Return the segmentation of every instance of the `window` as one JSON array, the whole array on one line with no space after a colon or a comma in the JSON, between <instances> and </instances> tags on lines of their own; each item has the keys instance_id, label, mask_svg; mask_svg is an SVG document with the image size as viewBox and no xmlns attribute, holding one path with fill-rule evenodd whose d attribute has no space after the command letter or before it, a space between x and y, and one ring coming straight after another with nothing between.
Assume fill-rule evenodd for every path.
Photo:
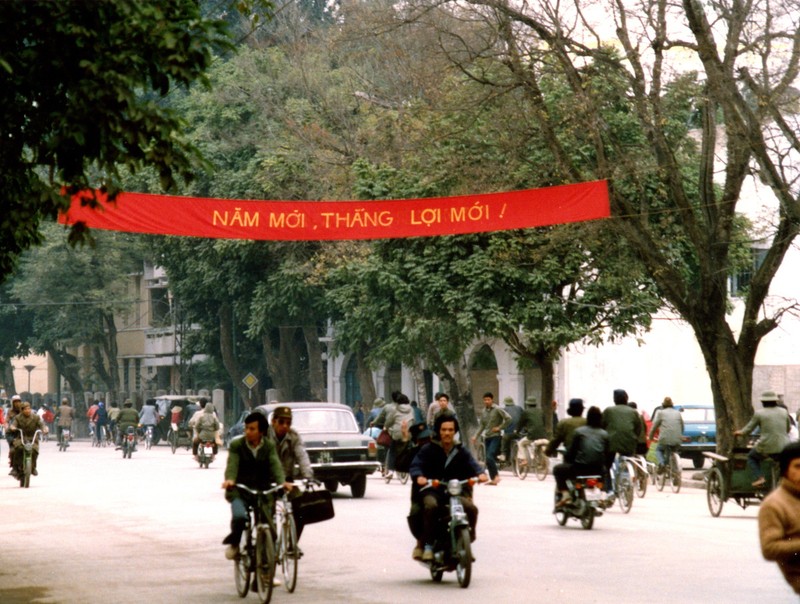
<instances>
[{"instance_id":1,"label":"window","mask_svg":"<svg viewBox=\"0 0 800 604\"><path fill-rule=\"evenodd\" d=\"M735 274L730 277L730 294L733 296L740 296L744 294L752 279L753 275L764 262L768 250L763 248L751 248L750 252L751 256L751 262L750 267Z\"/></svg>"}]
</instances>

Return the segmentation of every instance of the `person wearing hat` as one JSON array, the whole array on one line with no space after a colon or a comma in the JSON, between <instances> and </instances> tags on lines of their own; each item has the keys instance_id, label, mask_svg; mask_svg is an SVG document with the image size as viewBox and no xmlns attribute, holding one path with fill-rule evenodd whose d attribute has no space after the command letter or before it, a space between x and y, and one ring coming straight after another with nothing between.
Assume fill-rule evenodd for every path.
<instances>
[{"instance_id":1,"label":"person wearing hat","mask_svg":"<svg viewBox=\"0 0 800 604\"><path fill-rule=\"evenodd\" d=\"M268 433L268 437L275 445L278 456L285 474L285 480L284 487L288 490L298 490L294 483L296 479L314 479L313 470L301 436L292 426L292 409L287 406L278 406L272 413L271 423ZM296 535L298 542L303 531L304 524L302 516L298 513L298 509L293 507L293 512L296 528Z\"/></svg>"},{"instance_id":2,"label":"person wearing hat","mask_svg":"<svg viewBox=\"0 0 800 604\"><path fill-rule=\"evenodd\" d=\"M12 444L14 440L14 436L8 428L13 418L21 413L22 409L22 400L20 395L16 394L11 397L11 407L9 410L5 419L5 426L6 430L5 435L9 448L8 458L9 462L9 466L13 468L13 451Z\"/></svg>"},{"instance_id":3,"label":"person wearing hat","mask_svg":"<svg viewBox=\"0 0 800 604\"><path fill-rule=\"evenodd\" d=\"M537 400L536 396L531 395L526 398L525 404L525 408L522 412L520 419L517 426L517 435L523 436L519 443L520 450L524 450L527 445L538 439L546 438L546 433L542 411L537 406Z\"/></svg>"},{"instance_id":4,"label":"person wearing hat","mask_svg":"<svg viewBox=\"0 0 800 604\"><path fill-rule=\"evenodd\" d=\"M555 457L559 447L563 444L566 449L570 447L576 429L586 424L586 419L582 417L584 409L584 401L580 398L571 398L568 404L567 413L570 417L561 421L556 426L553 438L548 444L545 450L546 455L550 457Z\"/></svg>"},{"instance_id":5,"label":"person wearing hat","mask_svg":"<svg viewBox=\"0 0 800 604\"><path fill-rule=\"evenodd\" d=\"M211 442L214 457L218 452L218 447L215 439L217 433L220 428L220 423L216 415L213 403L208 402L204 407L194 426L195 430L195 435L193 438L193 455L196 461L199 461L198 448L201 442Z\"/></svg>"},{"instance_id":6,"label":"person wearing hat","mask_svg":"<svg viewBox=\"0 0 800 604\"><path fill-rule=\"evenodd\" d=\"M661 408L656 415L649 434L649 439L653 439L658 431L659 436L656 454L658 465L657 469L658 473L662 473L673 452L678 449L683 441L684 422L680 411L674 408L671 397L665 397Z\"/></svg>"},{"instance_id":7,"label":"person wearing hat","mask_svg":"<svg viewBox=\"0 0 800 604\"><path fill-rule=\"evenodd\" d=\"M48 430L39 416L33 413L29 402L23 402L21 405L21 412L12 419L9 423L9 429L14 435L13 448L13 462L11 474L16 478L20 478L22 474L22 466L24 450L21 437L23 436L27 442L31 442L37 430L41 430L43 434L47 434ZM32 457L32 475L38 475L37 467L37 463L39 448L39 441L34 442Z\"/></svg>"},{"instance_id":8,"label":"person wearing hat","mask_svg":"<svg viewBox=\"0 0 800 604\"><path fill-rule=\"evenodd\" d=\"M74 410L71 406L69 399L70 398L64 397L60 406L59 406L56 425L57 437L57 442L61 442L63 430L66 428L71 430L74 417ZM64 445L69 447L69 441Z\"/></svg>"},{"instance_id":9,"label":"person wearing hat","mask_svg":"<svg viewBox=\"0 0 800 604\"><path fill-rule=\"evenodd\" d=\"M796 593L800 594L800 443L794 442L785 446L779 456L780 469L782 478L778 487L763 500L758 513L759 533L762 555L766 559L777 563L786 580L792 587Z\"/></svg>"},{"instance_id":10,"label":"person wearing hat","mask_svg":"<svg viewBox=\"0 0 800 604\"><path fill-rule=\"evenodd\" d=\"M511 443L517 438L518 427L523 413L523 409L515 403L512 397L508 396L503 399L503 408L511 417L511 422L504 428L501 444L501 454L500 459L503 461L510 461Z\"/></svg>"},{"instance_id":11,"label":"person wearing hat","mask_svg":"<svg viewBox=\"0 0 800 604\"><path fill-rule=\"evenodd\" d=\"M749 435L757 426L760 430L760 435L755 445L748 454L747 463L754 480L752 486L759 488L767 484L762 471L761 463L767 456L779 453L789 442L789 433L791 426L788 413L784 408L778 406L778 395L772 391L764 391L760 399L764 408L757 411L746 425L739 430L734 431L734 436Z\"/></svg>"}]
</instances>

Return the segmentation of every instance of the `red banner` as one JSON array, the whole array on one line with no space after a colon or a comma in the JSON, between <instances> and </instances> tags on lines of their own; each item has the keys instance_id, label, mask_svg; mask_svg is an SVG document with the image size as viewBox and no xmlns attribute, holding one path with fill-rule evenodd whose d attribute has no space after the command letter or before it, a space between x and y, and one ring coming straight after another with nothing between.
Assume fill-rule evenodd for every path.
<instances>
[{"instance_id":1,"label":"red banner","mask_svg":"<svg viewBox=\"0 0 800 604\"><path fill-rule=\"evenodd\" d=\"M395 238L461 234L525 228L597 219L610 216L606 180L586 183L510 192L438 198L380 201L260 201L181 197L136 193L120 193L112 204L99 193L100 206L93 209L82 203L80 194L73 197L70 209L59 217L61 224L83 223L90 228L145 233L216 238L264 240L342 240Z\"/></svg>"}]
</instances>

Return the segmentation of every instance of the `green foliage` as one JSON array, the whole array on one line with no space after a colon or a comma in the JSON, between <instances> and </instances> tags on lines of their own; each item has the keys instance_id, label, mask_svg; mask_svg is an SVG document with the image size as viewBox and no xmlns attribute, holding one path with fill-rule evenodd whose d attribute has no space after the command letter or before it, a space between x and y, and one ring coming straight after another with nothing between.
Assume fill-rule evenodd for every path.
<instances>
[{"instance_id":1,"label":"green foliage","mask_svg":"<svg viewBox=\"0 0 800 604\"><path fill-rule=\"evenodd\" d=\"M60 193L105 186L112 194L117 190L121 166L133 173L148 165L154 168L164 189L173 189L179 176L190 180L199 161L197 150L182 137L180 117L161 101L176 87L205 81L203 75L211 64L214 51L231 49L224 21L202 18L196 0L172 0L157 3L128 0L103 0L95 2L72 1L0 2L0 23L6 24L0 42L0 122L4 141L0 153L0 238L4 242L0 254L0 276L8 275L19 252L40 241L39 226L44 218L54 218L58 211L67 207L69 198Z\"/></svg>"}]
</instances>

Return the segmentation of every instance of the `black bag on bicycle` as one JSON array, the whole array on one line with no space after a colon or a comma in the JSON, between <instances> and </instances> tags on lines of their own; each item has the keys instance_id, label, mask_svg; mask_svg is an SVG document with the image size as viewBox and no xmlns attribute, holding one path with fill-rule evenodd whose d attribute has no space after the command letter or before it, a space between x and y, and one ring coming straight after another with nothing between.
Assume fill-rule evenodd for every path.
<instances>
[{"instance_id":1,"label":"black bag on bicycle","mask_svg":"<svg viewBox=\"0 0 800 604\"><path fill-rule=\"evenodd\" d=\"M311 524L323 521L328 520L334 517L334 510L332 502L332 496L330 492L326 490L307 490L299 496L291 500L293 509L302 520L303 524Z\"/></svg>"}]
</instances>

